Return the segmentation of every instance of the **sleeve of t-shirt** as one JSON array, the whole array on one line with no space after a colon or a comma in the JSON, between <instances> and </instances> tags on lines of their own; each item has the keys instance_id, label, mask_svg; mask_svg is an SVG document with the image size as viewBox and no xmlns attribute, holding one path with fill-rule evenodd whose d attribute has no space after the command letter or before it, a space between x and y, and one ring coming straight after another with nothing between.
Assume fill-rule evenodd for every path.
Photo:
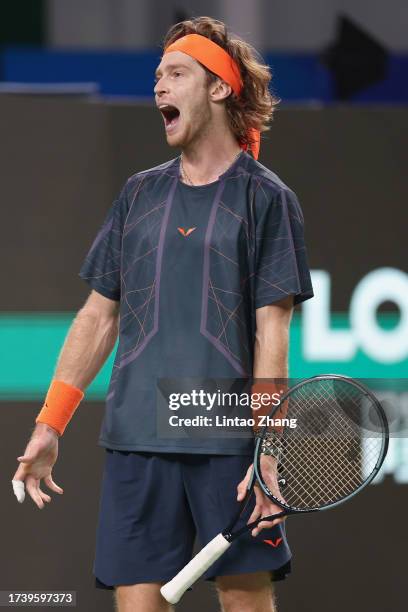
<instances>
[{"instance_id":1,"label":"sleeve of t-shirt","mask_svg":"<svg viewBox=\"0 0 408 612\"><path fill-rule=\"evenodd\" d=\"M264 200L260 216L256 224L255 309L279 301L290 295L294 295L294 305L313 297L313 292L304 236L304 220L300 205L295 193L289 189L282 189L268 202Z\"/></svg>"},{"instance_id":2,"label":"sleeve of t-shirt","mask_svg":"<svg viewBox=\"0 0 408 612\"><path fill-rule=\"evenodd\" d=\"M121 288L121 250L123 229L127 212L127 207L126 188L123 188L121 193L111 206L101 227L95 238L89 251L80 269L79 276L87 282L91 287L104 296L113 300L120 300Z\"/></svg>"}]
</instances>

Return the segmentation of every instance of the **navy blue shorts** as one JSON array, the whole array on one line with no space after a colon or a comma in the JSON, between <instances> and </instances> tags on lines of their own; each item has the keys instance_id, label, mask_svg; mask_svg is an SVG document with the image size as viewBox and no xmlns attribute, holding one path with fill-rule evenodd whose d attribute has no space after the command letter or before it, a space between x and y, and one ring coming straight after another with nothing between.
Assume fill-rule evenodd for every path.
<instances>
[{"instance_id":1,"label":"navy blue shorts","mask_svg":"<svg viewBox=\"0 0 408 612\"><path fill-rule=\"evenodd\" d=\"M94 567L95 583L98 588L113 588L118 585L168 581L191 559L196 534L202 547L227 526L237 512L236 487L243 478L253 458L242 456L176 454L114 451L107 449L102 485ZM217 576L269 571L273 580L283 579L290 571L290 551L287 544L284 526L278 525L272 529L264 530L256 537L247 534L238 539L204 576L209 581ZM248 508L242 518L243 524L248 518L252 508Z\"/></svg>"}]
</instances>

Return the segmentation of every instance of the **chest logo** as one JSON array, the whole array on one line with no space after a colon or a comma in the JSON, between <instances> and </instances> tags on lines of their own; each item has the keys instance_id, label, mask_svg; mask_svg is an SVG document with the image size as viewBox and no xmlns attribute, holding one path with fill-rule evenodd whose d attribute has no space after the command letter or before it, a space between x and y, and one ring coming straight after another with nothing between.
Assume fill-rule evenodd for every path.
<instances>
[{"instance_id":1,"label":"chest logo","mask_svg":"<svg viewBox=\"0 0 408 612\"><path fill-rule=\"evenodd\" d=\"M197 228L195 227L194 227L186 229L182 227L177 227L178 231L185 237L187 237Z\"/></svg>"}]
</instances>

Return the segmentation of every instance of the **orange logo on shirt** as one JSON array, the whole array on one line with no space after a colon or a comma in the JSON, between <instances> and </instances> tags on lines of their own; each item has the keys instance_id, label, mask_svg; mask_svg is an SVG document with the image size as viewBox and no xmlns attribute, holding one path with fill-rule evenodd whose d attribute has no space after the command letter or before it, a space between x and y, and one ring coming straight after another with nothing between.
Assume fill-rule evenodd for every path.
<instances>
[{"instance_id":1,"label":"orange logo on shirt","mask_svg":"<svg viewBox=\"0 0 408 612\"><path fill-rule=\"evenodd\" d=\"M188 237L196 228L197 227L190 228L186 230L186 229L182 227L177 227L178 231L185 237Z\"/></svg>"},{"instance_id":2,"label":"orange logo on shirt","mask_svg":"<svg viewBox=\"0 0 408 612\"><path fill-rule=\"evenodd\" d=\"M263 542L270 545L275 548L279 546L283 539L281 538L283 537L280 537L275 540L276 541L270 540L263 540Z\"/></svg>"}]
</instances>

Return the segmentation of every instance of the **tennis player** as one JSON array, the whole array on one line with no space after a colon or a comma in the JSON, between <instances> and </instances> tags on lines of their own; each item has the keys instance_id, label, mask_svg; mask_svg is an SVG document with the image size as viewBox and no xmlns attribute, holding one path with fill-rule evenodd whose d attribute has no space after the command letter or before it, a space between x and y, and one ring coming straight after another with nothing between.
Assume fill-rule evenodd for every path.
<instances>
[{"instance_id":1,"label":"tennis player","mask_svg":"<svg viewBox=\"0 0 408 612\"><path fill-rule=\"evenodd\" d=\"M73 322L57 364L56 371L34 431L12 482L19 501L24 500L25 489L40 509L52 498L40 489L41 480L55 493L63 493L51 476L58 452L58 442L87 388L119 340L99 442L106 449L94 567L97 587L113 589L118 611L167 612L172 608L160 595L160 586L174 576L191 558L195 535L205 546L237 512L237 499L243 498L253 451L253 436L160 436L157 427L156 395L161 380L197 377L204 379L287 378L288 333L293 306L313 296L304 242L303 216L295 193L275 174L257 161L261 132L266 130L277 102L268 90L271 74L250 44L230 36L224 24L206 16L175 24L165 37L164 52L156 71L155 102L162 117L167 143L182 152L170 161L130 177L113 204L81 268L80 275L93 290ZM225 555L208 570L205 578L216 581L221 608L226 612L273 612L275 606L271 580L283 579L290 571L290 554L283 523L264 523L234 544ZM256 502L246 513L245 520L280 511L257 490ZM264 450L277 488L274 447Z\"/></svg>"}]
</instances>

